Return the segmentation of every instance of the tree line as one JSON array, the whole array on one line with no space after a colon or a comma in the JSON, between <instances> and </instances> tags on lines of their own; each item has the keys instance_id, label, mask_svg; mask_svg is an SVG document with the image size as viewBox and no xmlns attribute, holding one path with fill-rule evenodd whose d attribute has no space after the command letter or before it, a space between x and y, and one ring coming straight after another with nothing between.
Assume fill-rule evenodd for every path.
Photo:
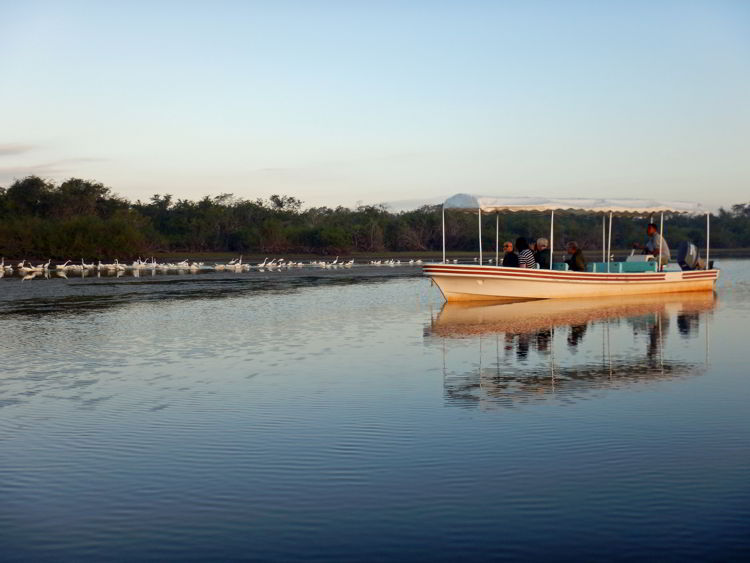
<instances>
[{"instance_id":1,"label":"tree line","mask_svg":"<svg viewBox=\"0 0 750 563\"><path fill-rule=\"evenodd\" d=\"M442 232L440 206L426 206L412 211L394 212L383 206L369 205L355 208L303 207L303 202L292 196L273 195L266 199L247 200L226 193L197 200L177 199L170 195L155 194L148 202L126 200L99 182L72 178L59 184L34 176L27 176L0 190L0 254L8 257L95 258L129 257L161 252L201 252L346 254L352 252L437 251L442 249ZM729 210L722 209L711 218L711 246L718 248L750 247L750 203L733 205ZM602 216L560 213L555 216L555 246L561 249L563 241L576 240L583 249L601 249ZM500 239L510 241L522 235L531 239L549 236L549 215L537 213L509 213L500 215ZM445 214L447 249L475 252L479 241L476 214L449 212ZM665 219L665 237L674 248L683 239L705 246L705 216L673 215ZM614 219L613 226L613 248L629 247L633 241L644 241L647 217ZM487 252L494 250L496 224L492 216L483 222L482 241Z\"/></svg>"}]
</instances>

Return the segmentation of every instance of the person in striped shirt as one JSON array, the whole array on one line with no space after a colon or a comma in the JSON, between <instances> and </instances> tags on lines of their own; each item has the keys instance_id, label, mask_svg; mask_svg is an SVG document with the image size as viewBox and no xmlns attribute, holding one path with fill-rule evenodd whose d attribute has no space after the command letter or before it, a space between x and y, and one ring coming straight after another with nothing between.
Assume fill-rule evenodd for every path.
<instances>
[{"instance_id":1,"label":"person in striped shirt","mask_svg":"<svg viewBox=\"0 0 750 563\"><path fill-rule=\"evenodd\" d=\"M516 250L518 254L519 262L519 267L524 268L536 268L536 263L533 252L530 249L527 240L523 237L516 238Z\"/></svg>"}]
</instances>

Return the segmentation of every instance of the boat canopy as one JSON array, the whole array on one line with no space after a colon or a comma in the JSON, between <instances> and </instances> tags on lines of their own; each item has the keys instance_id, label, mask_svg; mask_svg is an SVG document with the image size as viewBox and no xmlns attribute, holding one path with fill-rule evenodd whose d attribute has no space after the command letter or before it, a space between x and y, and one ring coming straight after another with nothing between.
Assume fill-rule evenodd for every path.
<instances>
[{"instance_id":1,"label":"boat canopy","mask_svg":"<svg viewBox=\"0 0 750 563\"><path fill-rule=\"evenodd\" d=\"M480 196L468 194L457 194L447 199L442 206L447 210L475 211L479 209L483 212L488 213L504 212L555 211L598 213L608 213L638 215L654 213L706 213L705 209L698 203L679 201L662 201L626 198L617 199L579 198L566 198L514 197L510 196L502 197Z\"/></svg>"}]
</instances>

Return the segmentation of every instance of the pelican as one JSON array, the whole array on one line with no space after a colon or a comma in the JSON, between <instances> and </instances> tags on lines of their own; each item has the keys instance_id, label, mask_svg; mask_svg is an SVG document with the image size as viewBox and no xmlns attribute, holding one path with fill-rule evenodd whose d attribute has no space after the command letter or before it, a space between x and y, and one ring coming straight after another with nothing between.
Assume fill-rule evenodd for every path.
<instances>
[{"instance_id":1,"label":"pelican","mask_svg":"<svg viewBox=\"0 0 750 563\"><path fill-rule=\"evenodd\" d=\"M59 264L54 268L58 271L65 271L67 267L67 266L70 262L70 260L67 260L66 262L62 264Z\"/></svg>"}]
</instances>

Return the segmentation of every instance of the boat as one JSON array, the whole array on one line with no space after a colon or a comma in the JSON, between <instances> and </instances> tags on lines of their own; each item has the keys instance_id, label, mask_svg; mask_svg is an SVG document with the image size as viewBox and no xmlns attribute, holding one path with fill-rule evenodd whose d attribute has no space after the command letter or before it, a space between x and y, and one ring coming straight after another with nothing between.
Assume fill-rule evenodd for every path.
<instances>
[{"instance_id":1,"label":"boat","mask_svg":"<svg viewBox=\"0 0 750 563\"><path fill-rule=\"evenodd\" d=\"M443 240L443 262L427 264L422 269L439 288L446 301L494 301L532 299L572 298L655 294L714 290L719 274L710 261L710 214L706 212L707 224L706 255L702 269L684 269L661 266L653 256L632 256L624 262L611 261L612 220L614 216L661 216L661 228L659 232L663 234L664 214L702 213L700 204L685 202L657 202L652 200L567 198L557 199L523 197L503 198L458 194L444 201L442 208ZM499 266L499 212L550 212L550 263L548 270ZM554 261L554 213L558 212L602 214L603 261L589 263L587 272L569 271L567 263ZM484 264L481 235L479 239L479 258L476 264L449 263L446 259L445 216L446 210L478 213L479 234L482 234L482 214L496 213L496 239L494 264ZM609 234L605 244L605 224L609 217Z\"/></svg>"}]
</instances>

